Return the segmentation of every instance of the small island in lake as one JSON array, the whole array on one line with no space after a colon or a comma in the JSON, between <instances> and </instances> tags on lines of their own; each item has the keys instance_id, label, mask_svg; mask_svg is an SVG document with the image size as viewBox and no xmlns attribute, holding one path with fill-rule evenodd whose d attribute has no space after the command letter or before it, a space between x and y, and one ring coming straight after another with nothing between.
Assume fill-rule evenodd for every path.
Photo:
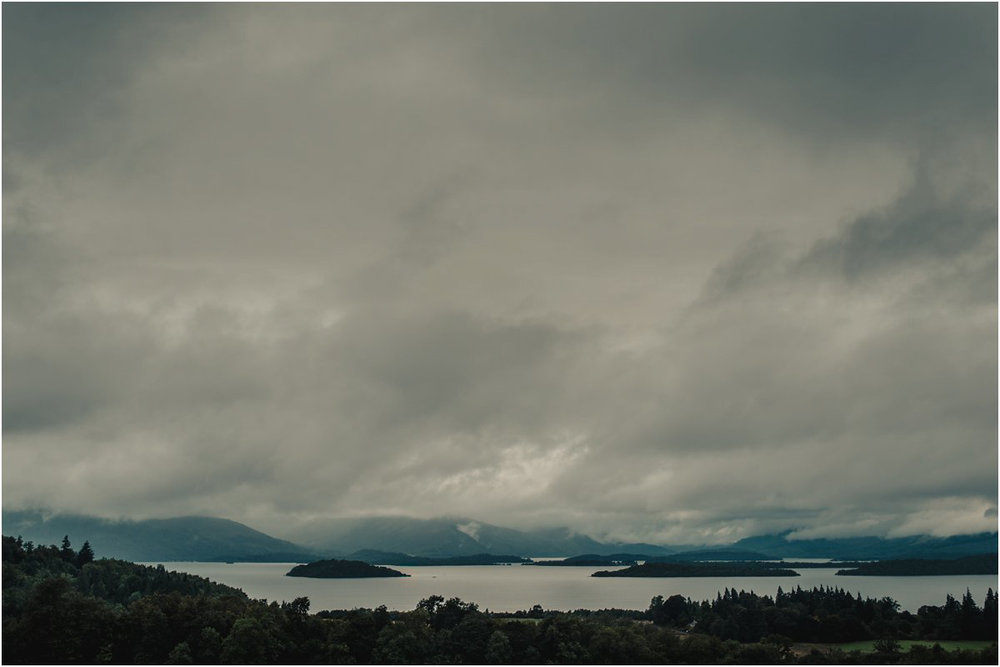
<instances>
[{"instance_id":1,"label":"small island in lake","mask_svg":"<svg viewBox=\"0 0 1000 667\"><path fill-rule=\"evenodd\" d=\"M316 561L308 564L298 565L292 568L286 575L296 577L329 578L361 578L384 577L406 577L410 575L386 567L370 565L361 561L341 560L331 559Z\"/></svg>"},{"instance_id":2,"label":"small island in lake","mask_svg":"<svg viewBox=\"0 0 1000 667\"><path fill-rule=\"evenodd\" d=\"M796 572L788 569L765 566L761 564L749 562L674 562L672 563L647 563L613 571L599 571L592 574L593 577L735 577L739 576L782 577L801 576Z\"/></svg>"},{"instance_id":3,"label":"small island in lake","mask_svg":"<svg viewBox=\"0 0 1000 667\"><path fill-rule=\"evenodd\" d=\"M375 565L420 566L453 566L476 565L500 565L514 563L531 563L530 559L518 556L508 555L496 555L483 553L464 556L440 557L425 557L395 552L386 552L377 550L365 549L350 554L351 558Z\"/></svg>"},{"instance_id":4,"label":"small island in lake","mask_svg":"<svg viewBox=\"0 0 1000 667\"><path fill-rule=\"evenodd\" d=\"M529 564L541 566L604 566L635 565L637 560L645 560L647 556L634 554L615 554L609 555L585 554L558 560L549 560L535 561Z\"/></svg>"}]
</instances>

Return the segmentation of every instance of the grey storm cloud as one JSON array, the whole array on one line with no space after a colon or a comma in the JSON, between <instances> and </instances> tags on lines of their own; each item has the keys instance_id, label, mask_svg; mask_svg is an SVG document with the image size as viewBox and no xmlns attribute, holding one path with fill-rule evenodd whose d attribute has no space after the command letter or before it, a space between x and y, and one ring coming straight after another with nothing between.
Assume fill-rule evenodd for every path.
<instances>
[{"instance_id":1,"label":"grey storm cloud","mask_svg":"<svg viewBox=\"0 0 1000 667\"><path fill-rule=\"evenodd\" d=\"M997 463L996 6L986 5L4 5L3 502L9 508L46 506L112 516L219 515L275 532L315 519L372 514L462 515L514 527L566 525L605 538L714 542L784 528L815 535L969 532L996 528Z\"/></svg>"}]
</instances>

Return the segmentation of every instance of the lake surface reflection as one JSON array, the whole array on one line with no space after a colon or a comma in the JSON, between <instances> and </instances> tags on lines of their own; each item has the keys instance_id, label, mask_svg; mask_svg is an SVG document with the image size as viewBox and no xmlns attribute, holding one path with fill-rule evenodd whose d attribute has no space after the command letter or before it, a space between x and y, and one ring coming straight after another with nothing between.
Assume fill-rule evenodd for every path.
<instances>
[{"instance_id":1,"label":"lake surface reflection","mask_svg":"<svg viewBox=\"0 0 1000 667\"><path fill-rule=\"evenodd\" d=\"M434 595L457 597L493 611L515 611L539 604L546 609L560 610L613 608L646 609L652 596L679 594L697 601L711 599L726 587L773 596L780 585L786 591L796 587L832 586L870 597L891 596L905 609L915 612L921 605L942 605L948 593L959 599L968 588L980 606L989 587L997 590L997 575L905 577L853 577L835 576L836 569L802 569L799 577L667 578L591 578L593 571L614 568L531 566L489 566L393 567L412 576L405 578L313 579L284 576L294 563L226 563L174 562L164 564L167 569L199 575L243 590L251 597L281 602L304 596L310 597L312 612L327 609L373 608L383 604L393 610L412 610L421 599Z\"/></svg>"}]
</instances>

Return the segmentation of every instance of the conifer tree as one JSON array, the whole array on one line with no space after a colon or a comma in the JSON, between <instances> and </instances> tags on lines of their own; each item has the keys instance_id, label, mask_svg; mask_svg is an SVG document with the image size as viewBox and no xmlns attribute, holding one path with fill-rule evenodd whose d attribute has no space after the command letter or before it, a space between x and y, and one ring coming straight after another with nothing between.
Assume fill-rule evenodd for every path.
<instances>
[{"instance_id":1,"label":"conifer tree","mask_svg":"<svg viewBox=\"0 0 1000 667\"><path fill-rule=\"evenodd\" d=\"M88 563L93 562L94 558L94 553L88 541L85 541L76 557L76 563L79 568Z\"/></svg>"},{"instance_id":2,"label":"conifer tree","mask_svg":"<svg viewBox=\"0 0 1000 667\"><path fill-rule=\"evenodd\" d=\"M995 633L998 621L998 602L997 597L992 588L989 588L983 605L982 614L982 622L984 629L990 633Z\"/></svg>"}]
</instances>

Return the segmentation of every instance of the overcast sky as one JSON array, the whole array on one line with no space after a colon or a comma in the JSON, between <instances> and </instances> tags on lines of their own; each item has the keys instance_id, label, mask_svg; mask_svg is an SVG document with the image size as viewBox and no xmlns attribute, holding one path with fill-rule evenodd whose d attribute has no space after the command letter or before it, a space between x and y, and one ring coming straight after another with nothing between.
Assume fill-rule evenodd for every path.
<instances>
[{"instance_id":1,"label":"overcast sky","mask_svg":"<svg viewBox=\"0 0 1000 667\"><path fill-rule=\"evenodd\" d=\"M464 516L512 527L564 525L605 538L716 542L789 528L803 536L956 534L997 528L997 6L976 5L3 5L3 502L6 509L40 506L107 516L216 515L276 534L309 519L357 515Z\"/></svg>"}]
</instances>

